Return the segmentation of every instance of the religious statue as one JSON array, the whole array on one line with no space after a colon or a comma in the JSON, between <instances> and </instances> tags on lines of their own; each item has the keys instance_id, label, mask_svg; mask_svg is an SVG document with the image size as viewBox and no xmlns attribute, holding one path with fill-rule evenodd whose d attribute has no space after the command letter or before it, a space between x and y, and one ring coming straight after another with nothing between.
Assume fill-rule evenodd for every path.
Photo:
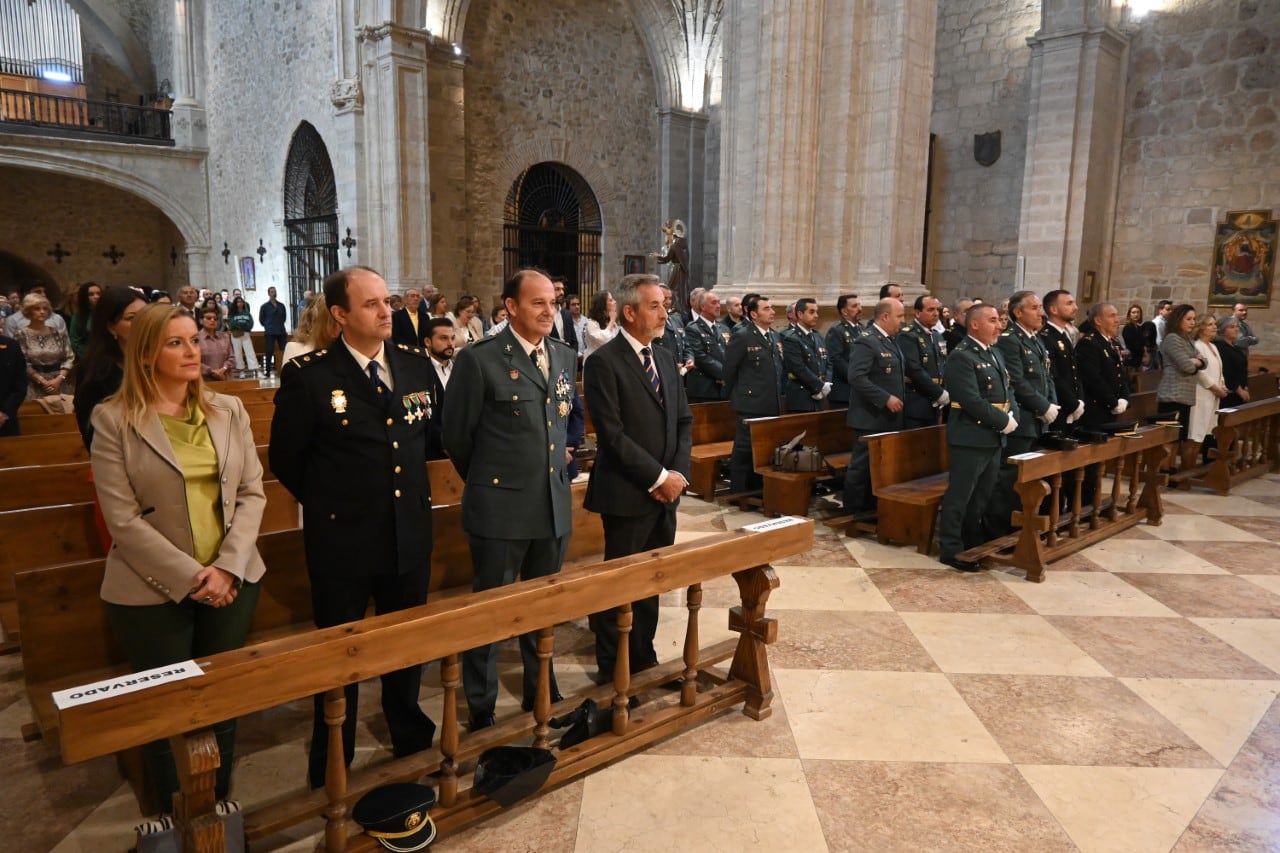
<instances>
[{"instance_id":1,"label":"religious statue","mask_svg":"<svg viewBox=\"0 0 1280 853\"><path fill-rule=\"evenodd\" d=\"M651 254L659 264L672 263L672 269L668 284L672 292L673 308L686 316L689 312L689 252L686 236L686 228L682 220L674 219L666 222L662 229L665 239L662 249L658 252Z\"/></svg>"}]
</instances>

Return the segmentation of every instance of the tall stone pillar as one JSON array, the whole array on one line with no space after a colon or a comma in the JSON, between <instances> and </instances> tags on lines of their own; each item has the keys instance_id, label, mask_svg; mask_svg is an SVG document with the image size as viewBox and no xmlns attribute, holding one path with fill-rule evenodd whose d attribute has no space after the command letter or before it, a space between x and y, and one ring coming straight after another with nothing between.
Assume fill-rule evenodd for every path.
<instances>
[{"instance_id":1,"label":"tall stone pillar","mask_svg":"<svg viewBox=\"0 0 1280 853\"><path fill-rule=\"evenodd\" d=\"M173 64L174 72L173 134L176 146L183 148L207 149L207 125L205 111L199 97L201 91L196 44L196 30L199 25L197 0L174 0Z\"/></svg>"},{"instance_id":2,"label":"tall stone pillar","mask_svg":"<svg viewBox=\"0 0 1280 853\"><path fill-rule=\"evenodd\" d=\"M198 288L213 288L209 266L210 245L200 246L188 245L183 249L186 257L187 277L186 283Z\"/></svg>"},{"instance_id":3,"label":"tall stone pillar","mask_svg":"<svg viewBox=\"0 0 1280 853\"><path fill-rule=\"evenodd\" d=\"M674 109L660 109L659 114L659 208L661 220L678 219L685 223L690 247L689 289L707 286L703 279L703 253L700 247L708 237L704 220L706 138L708 119L705 113ZM654 233L655 247L659 234L655 223Z\"/></svg>"},{"instance_id":4,"label":"tall stone pillar","mask_svg":"<svg viewBox=\"0 0 1280 853\"><path fill-rule=\"evenodd\" d=\"M1057 288L1072 290L1082 302L1101 299L1107 291L1124 112L1128 38L1117 29L1121 5L1104 0L1044 0L1041 31L1027 41L1031 48L1028 133L1019 226L1019 249L1024 269L1022 286L1040 292Z\"/></svg>"},{"instance_id":5,"label":"tall stone pillar","mask_svg":"<svg viewBox=\"0 0 1280 853\"><path fill-rule=\"evenodd\" d=\"M429 117L432 250L432 283L440 290L453 295L468 292L464 282L468 266L467 250L468 242L466 136L465 59L457 54L449 43L438 40L428 55L430 79Z\"/></svg>"},{"instance_id":6,"label":"tall stone pillar","mask_svg":"<svg viewBox=\"0 0 1280 853\"><path fill-rule=\"evenodd\" d=\"M431 36L421 29L388 22L363 28L360 33L363 57L364 145L364 252L364 262L380 270L393 292L423 285L431 280L431 233L427 103L427 50Z\"/></svg>"}]
</instances>

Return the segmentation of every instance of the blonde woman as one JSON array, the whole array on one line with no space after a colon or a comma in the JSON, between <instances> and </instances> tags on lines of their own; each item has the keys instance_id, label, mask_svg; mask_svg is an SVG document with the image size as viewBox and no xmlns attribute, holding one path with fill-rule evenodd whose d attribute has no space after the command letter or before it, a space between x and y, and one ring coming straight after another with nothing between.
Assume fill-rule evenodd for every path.
<instances>
[{"instance_id":1,"label":"blonde woman","mask_svg":"<svg viewBox=\"0 0 1280 853\"><path fill-rule=\"evenodd\" d=\"M256 546L265 500L260 465L247 413L239 398L208 392L201 380L201 353L195 320L176 305L151 305L134 316L125 350L121 389L94 409L91 461L97 495L113 545L108 554L101 591L109 621L135 672L242 647L247 636L265 567ZM167 740L148 744L145 752L165 812L179 782ZM215 788L220 799L227 796L233 759L235 720L214 728L222 758Z\"/></svg>"},{"instance_id":2,"label":"blonde woman","mask_svg":"<svg viewBox=\"0 0 1280 853\"><path fill-rule=\"evenodd\" d=\"M51 302L42 294L34 292L24 297L21 311L29 323L14 334L27 362L28 388L28 399L52 398L71 394L70 373L75 361L75 356L65 327L57 327L49 322L52 312Z\"/></svg>"},{"instance_id":3,"label":"blonde woman","mask_svg":"<svg viewBox=\"0 0 1280 853\"><path fill-rule=\"evenodd\" d=\"M1197 322L1194 331L1194 347L1197 355L1205 364L1205 368L1195 374L1196 385L1193 403L1191 407L1187 440L1200 443L1202 458L1212 444L1212 432L1216 424L1219 401L1227 396L1228 391L1224 381L1223 362L1214 341L1218 333L1218 324L1214 315L1207 315ZM1206 437L1211 440L1206 444Z\"/></svg>"},{"instance_id":4,"label":"blonde woman","mask_svg":"<svg viewBox=\"0 0 1280 853\"><path fill-rule=\"evenodd\" d=\"M337 339L339 331L329 312L324 298L322 294L314 297L307 305L292 339L284 347L283 363L287 364L292 358L317 350L327 348Z\"/></svg>"}]
</instances>

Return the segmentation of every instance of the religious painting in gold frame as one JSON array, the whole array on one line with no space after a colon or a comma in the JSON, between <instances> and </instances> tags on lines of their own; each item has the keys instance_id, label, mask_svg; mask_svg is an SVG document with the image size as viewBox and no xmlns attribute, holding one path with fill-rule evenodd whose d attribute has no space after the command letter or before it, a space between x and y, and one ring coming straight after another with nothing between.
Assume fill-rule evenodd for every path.
<instances>
[{"instance_id":1,"label":"religious painting in gold frame","mask_svg":"<svg viewBox=\"0 0 1280 853\"><path fill-rule=\"evenodd\" d=\"M1208 304L1209 308L1229 308L1238 302L1253 307L1270 307L1276 257L1278 224L1272 216L1272 210L1250 210L1246 211L1228 211L1216 231L1210 277L1210 290Z\"/></svg>"}]
</instances>

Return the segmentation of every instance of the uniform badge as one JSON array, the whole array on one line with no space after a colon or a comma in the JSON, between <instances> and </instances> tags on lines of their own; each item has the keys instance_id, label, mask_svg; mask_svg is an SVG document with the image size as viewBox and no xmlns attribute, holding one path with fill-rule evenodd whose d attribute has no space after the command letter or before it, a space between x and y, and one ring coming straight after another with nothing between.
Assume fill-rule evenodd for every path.
<instances>
[{"instance_id":1,"label":"uniform badge","mask_svg":"<svg viewBox=\"0 0 1280 853\"><path fill-rule=\"evenodd\" d=\"M512 345L508 344L504 346L505 351L509 354L512 350Z\"/></svg>"},{"instance_id":2,"label":"uniform badge","mask_svg":"<svg viewBox=\"0 0 1280 853\"><path fill-rule=\"evenodd\" d=\"M1065 343L1062 341L1060 339L1057 343L1061 351L1065 352L1066 348Z\"/></svg>"},{"instance_id":3,"label":"uniform badge","mask_svg":"<svg viewBox=\"0 0 1280 853\"><path fill-rule=\"evenodd\" d=\"M348 404L347 399L343 390L335 390L331 392L331 404L335 412L339 414L346 413Z\"/></svg>"},{"instance_id":4,"label":"uniform badge","mask_svg":"<svg viewBox=\"0 0 1280 853\"><path fill-rule=\"evenodd\" d=\"M558 404L558 413L561 418L567 417L570 411L570 405L563 401Z\"/></svg>"},{"instance_id":5,"label":"uniform badge","mask_svg":"<svg viewBox=\"0 0 1280 853\"><path fill-rule=\"evenodd\" d=\"M411 424L418 420L425 420L431 418L432 412L430 395L425 391L419 391L402 397L402 406L406 412L404 420Z\"/></svg>"},{"instance_id":6,"label":"uniform badge","mask_svg":"<svg viewBox=\"0 0 1280 853\"><path fill-rule=\"evenodd\" d=\"M512 381L518 380L520 374L518 369L513 369L509 371L509 377Z\"/></svg>"}]
</instances>

